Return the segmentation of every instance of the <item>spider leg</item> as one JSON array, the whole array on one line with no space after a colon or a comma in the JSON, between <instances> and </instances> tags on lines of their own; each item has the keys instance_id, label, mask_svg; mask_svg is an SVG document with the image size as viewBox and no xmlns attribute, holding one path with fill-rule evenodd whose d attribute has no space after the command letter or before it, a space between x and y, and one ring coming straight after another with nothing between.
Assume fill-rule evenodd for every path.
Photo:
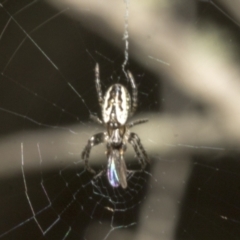
<instances>
[{"instance_id":1,"label":"spider leg","mask_svg":"<svg viewBox=\"0 0 240 240\"><path fill-rule=\"evenodd\" d=\"M92 114L90 114L90 119L97 123L102 125L103 124L102 120L101 120L96 116Z\"/></svg>"},{"instance_id":2,"label":"spider leg","mask_svg":"<svg viewBox=\"0 0 240 240\"><path fill-rule=\"evenodd\" d=\"M103 133L98 133L94 135L89 139L87 144L84 149L82 153L82 158L85 164L85 168L90 172L93 174L96 174L95 170L93 170L90 166L88 162L91 149L93 147L105 141L105 133L101 132Z\"/></svg>"},{"instance_id":3,"label":"spider leg","mask_svg":"<svg viewBox=\"0 0 240 240\"><path fill-rule=\"evenodd\" d=\"M138 92L135 81L133 77L133 76L129 70L128 72L128 77L129 77L132 89L132 100L131 115L133 115L137 108L138 104Z\"/></svg>"},{"instance_id":4,"label":"spider leg","mask_svg":"<svg viewBox=\"0 0 240 240\"><path fill-rule=\"evenodd\" d=\"M133 139L129 139L129 142L132 146L136 154L140 164L141 164L142 168L142 170L145 168L146 164L142 158L142 157L134 140Z\"/></svg>"},{"instance_id":5,"label":"spider leg","mask_svg":"<svg viewBox=\"0 0 240 240\"><path fill-rule=\"evenodd\" d=\"M147 120L149 119L140 119L129 123L128 125L127 123L127 127L130 128L136 125L141 124L149 121Z\"/></svg>"},{"instance_id":6,"label":"spider leg","mask_svg":"<svg viewBox=\"0 0 240 240\"><path fill-rule=\"evenodd\" d=\"M105 170L100 171L96 176L95 174L94 179L96 179L101 176L107 171Z\"/></svg>"},{"instance_id":7,"label":"spider leg","mask_svg":"<svg viewBox=\"0 0 240 240\"><path fill-rule=\"evenodd\" d=\"M133 147L141 164L142 168L142 170L144 170L148 162L149 164L150 162L148 156L142 144L141 143L140 139L136 133L132 133L131 131L128 141Z\"/></svg>"},{"instance_id":8,"label":"spider leg","mask_svg":"<svg viewBox=\"0 0 240 240\"><path fill-rule=\"evenodd\" d=\"M97 62L95 69L95 81L96 89L98 97L99 105L102 106L103 101L102 92L100 79L100 75L99 66Z\"/></svg>"}]
</instances>

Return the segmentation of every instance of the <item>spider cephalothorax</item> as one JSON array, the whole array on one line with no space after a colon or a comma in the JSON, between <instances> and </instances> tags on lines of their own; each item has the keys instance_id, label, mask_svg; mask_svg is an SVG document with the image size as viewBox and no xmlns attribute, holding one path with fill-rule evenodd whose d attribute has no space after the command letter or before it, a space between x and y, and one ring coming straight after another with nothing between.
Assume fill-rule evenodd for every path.
<instances>
[{"instance_id":1,"label":"spider cephalothorax","mask_svg":"<svg viewBox=\"0 0 240 240\"><path fill-rule=\"evenodd\" d=\"M82 158L85 162L86 169L95 175L95 171L89 166L88 161L91 148L96 145L103 142L107 142L107 157L108 159L107 174L109 182L113 187L118 187L120 184L122 188L127 188L127 173L128 171L123 156L126 149L126 143L129 142L133 147L143 170L149 161L146 151L145 151L137 134L129 131L129 129L135 125L147 122L148 120L144 119L138 120L127 124L128 117L133 115L137 107L137 94L138 94L135 82L132 74L128 71L128 75L132 88L132 99L126 88L120 84L115 84L109 87L109 88L103 98L102 93L99 75L99 67L97 63L95 70L96 77L95 81L99 104L102 109L102 120L95 116L91 116L92 119L106 127L106 132L97 133L89 139L88 143L82 153ZM96 176L102 175L104 171L102 171Z\"/></svg>"}]
</instances>

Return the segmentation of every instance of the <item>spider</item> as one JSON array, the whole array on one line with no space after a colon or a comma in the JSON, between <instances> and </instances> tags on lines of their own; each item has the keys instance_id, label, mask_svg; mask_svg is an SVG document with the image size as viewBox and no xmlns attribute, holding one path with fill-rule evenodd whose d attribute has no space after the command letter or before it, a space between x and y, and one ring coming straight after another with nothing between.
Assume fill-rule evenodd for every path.
<instances>
[{"instance_id":1,"label":"spider","mask_svg":"<svg viewBox=\"0 0 240 240\"><path fill-rule=\"evenodd\" d=\"M96 63L95 72L95 79L96 89L98 97L98 101L102 111L102 120L94 115L90 115L91 119L100 124L104 125L106 128L106 132L101 132L94 135L89 139L87 144L82 153L82 158L85 164L85 168L90 172L95 175L96 173L90 166L88 162L91 148L98 144L105 142L107 150L106 153L108 161L107 172L108 180L112 187L118 187L127 188L127 173L132 171L127 170L123 155L127 148L126 143L130 143L135 151L140 164L143 171L149 161L149 159L145 150L137 134L129 131L130 128L136 125L144 123L148 121L147 119L142 119L127 123L128 117L133 115L136 110L138 99L137 100L138 92L133 76L129 71L127 72L132 88L132 101L128 91L123 85L117 84L110 86L104 96L102 94L99 72L99 65ZM100 176L106 171L104 170L95 176L96 177Z\"/></svg>"}]
</instances>

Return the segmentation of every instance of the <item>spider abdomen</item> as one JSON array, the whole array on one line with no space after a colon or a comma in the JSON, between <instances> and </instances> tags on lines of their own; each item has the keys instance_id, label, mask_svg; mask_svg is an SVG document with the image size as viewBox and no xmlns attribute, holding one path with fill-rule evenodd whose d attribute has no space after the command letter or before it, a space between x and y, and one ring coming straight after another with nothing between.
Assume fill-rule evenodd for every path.
<instances>
[{"instance_id":1,"label":"spider abdomen","mask_svg":"<svg viewBox=\"0 0 240 240\"><path fill-rule=\"evenodd\" d=\"M122 125L124 125L127 121L131 105L130 96L126 88L123 86L119 84L113 84L107 91L104 97L102 113L104 123L110 123L108 122L116 123Z\"/></svg>"}]
</instances>

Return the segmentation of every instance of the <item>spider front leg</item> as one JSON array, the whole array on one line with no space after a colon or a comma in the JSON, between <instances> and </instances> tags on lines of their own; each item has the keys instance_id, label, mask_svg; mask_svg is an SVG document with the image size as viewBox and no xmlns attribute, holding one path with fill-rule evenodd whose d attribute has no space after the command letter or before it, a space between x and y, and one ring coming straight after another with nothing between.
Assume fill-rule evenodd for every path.
<instances>
[{"instance_id":1,"label":"spider front leg","mask_svg":"<svg viewBox=\"0 0 240 240\"><path fill-rule=\"evenodd\" d=\"M148 162L149 164L150 162L148 156L142 144L141 143L140 139L136 133L130 133L128 140L129 144L130 143L134 149L141 164L142 168L142 170L144 170Z\"/></svg>"},{"instance_id":2,"label":"spider front leg","mask_svg":"<svg viewBox=\"0 0 240 240\"><path fill-rule=\"evenodd\" d=\"M129 123L128 125L127 123L127 127L130 128L137 125L148 122L148 119L141 119L134 121Z\"/></svg>"},{"instance_id":3,"label":"spider front leg","mask_svg":"<svg viewBox=\"0 0 240 240\"><path fill-rule=\"evenodd\" d=\"M101 132L103 133L98 133L94 135L89 139L87 144L82 153L82 158L85 164L85 168L90 172L93 174L96 174L95 170L93 170L90 166L88 162L91 149L93 147L105 141L105 133Z\"/></svg>"}]
</instances>

